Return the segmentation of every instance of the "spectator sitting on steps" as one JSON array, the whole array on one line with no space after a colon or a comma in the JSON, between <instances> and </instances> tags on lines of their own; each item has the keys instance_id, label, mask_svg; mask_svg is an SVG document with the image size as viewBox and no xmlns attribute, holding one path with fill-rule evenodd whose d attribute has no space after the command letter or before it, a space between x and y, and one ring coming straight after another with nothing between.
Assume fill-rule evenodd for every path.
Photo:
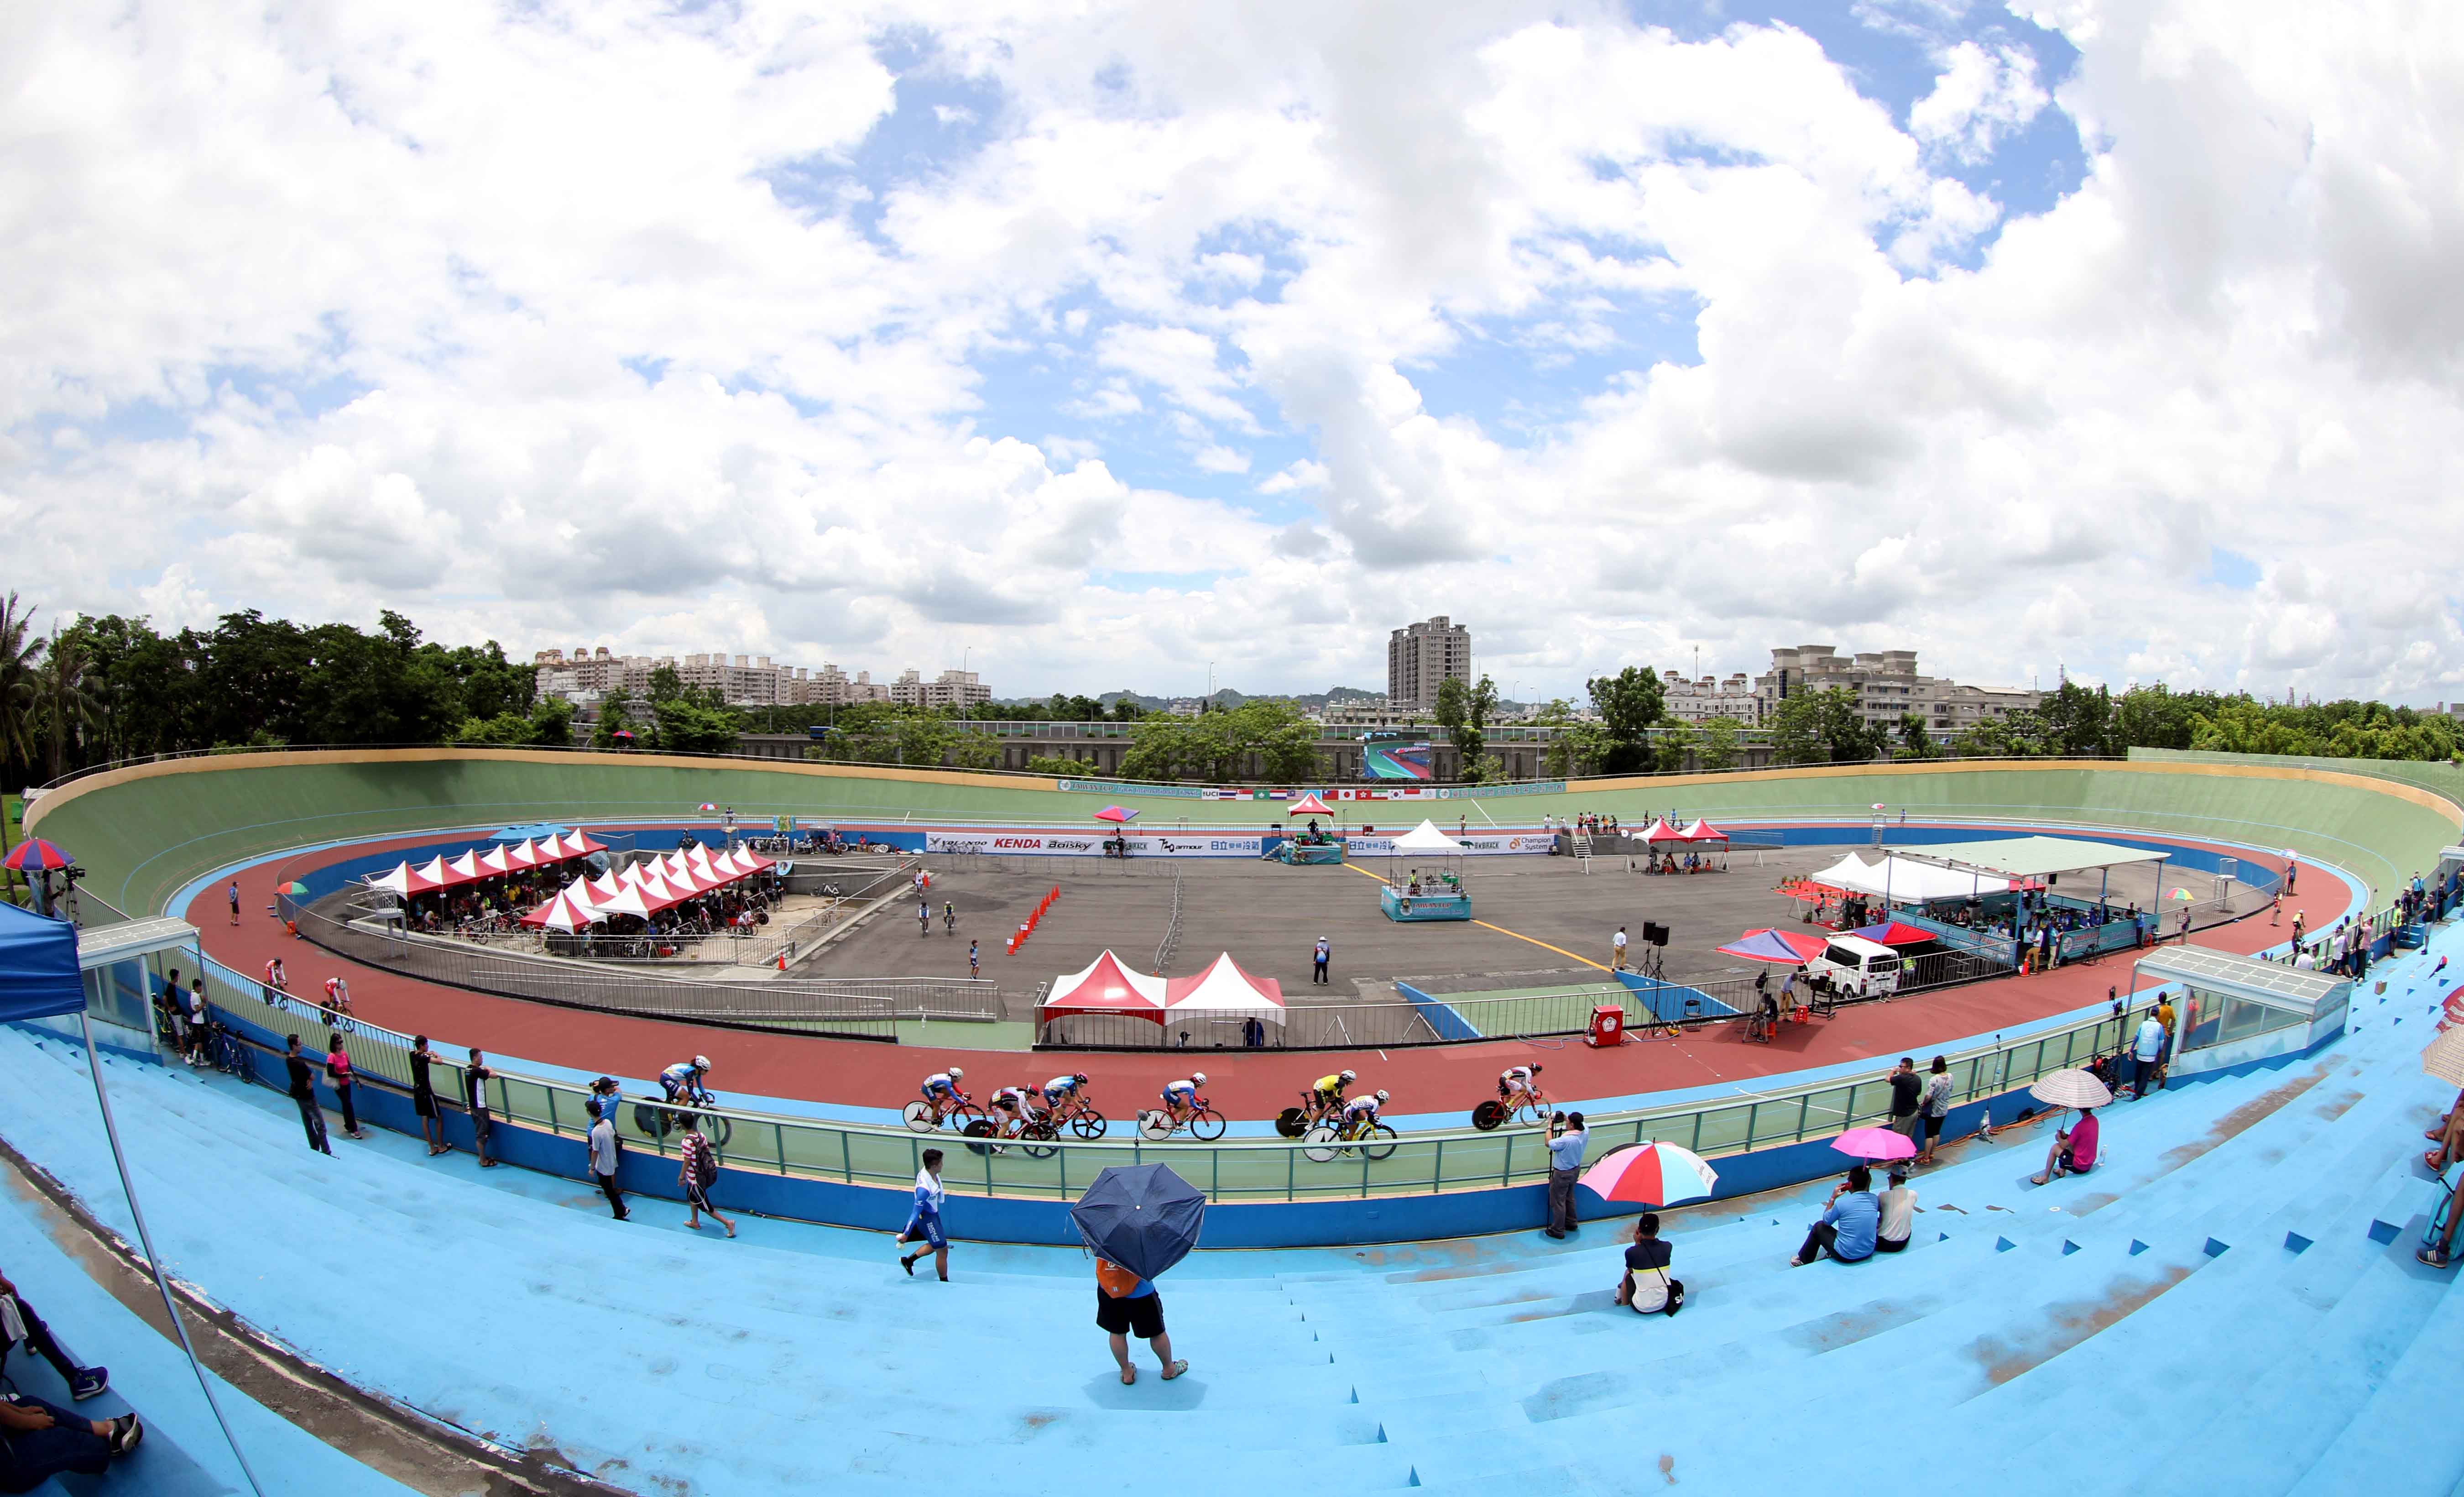
<instances>
[{"instance_id":1,"label":"spectator sitting on steps","mask_svg":"<svg viewBox=\"0 0 2464 1497\"><path fill-rule=\"evenodd\" d=\"M1797 1255L1791 1260L1791 1266L1802 1266L1827 1252L1842 1264L1865 1261L1876 1249L1880 1214L1879 1202L1871 1190L1871 1171L1865 1164L1852 1166L1844 1182L1834 1190L1821 1219L1813 1225Z\"/></svg>"},{"instance_id":2,"label":"spectator sitting on steps","mask_svg":"<svg viewBox=\"0 0 2464 1497\"><path fill-rule=\"evenodd\" d=\"M1673 1260L1673 1247L1659 1238L1660 1220L1656 1213L1645 1212L1638 1220L1632 1244L1625 1251L1625 1269L1616 1289L1616 1302L1639 1313L1673 1312L1683 1304L1683 1290L1682 1282L1673 1280L1666 1271Z\"/></svg>"},{"instance_id":3,"label":"spectator sitting on steps","mask_svg":"<svg viewBox=\"0 0 2464 1497\"><path fill-rule=\"evenodd\" d=\"M2040 1186L2062 1175L2087 1173L2094 1167L2098 1154L2100 1127L2092 1109L2081 1108L2078 1121L2067 1131L2057 1131L2049 1153L2045 1170L2031 1178L2032 1182Z\"/></svg>"}]
</instances>

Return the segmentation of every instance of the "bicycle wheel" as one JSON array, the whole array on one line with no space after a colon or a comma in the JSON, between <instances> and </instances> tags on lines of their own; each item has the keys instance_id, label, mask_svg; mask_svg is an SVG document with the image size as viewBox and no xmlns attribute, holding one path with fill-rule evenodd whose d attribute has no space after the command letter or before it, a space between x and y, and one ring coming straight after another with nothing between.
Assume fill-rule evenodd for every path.
<instances>
[{"instance_id":1,"label":"bicycle wheel","mask_svg":"<svg viewBox=\"0 0 2464 1497\"><path fill-rule=\"evenodd\" d=\"M930 1134L939 1125L931 1105L919 1099L907 1104L902 1113L905 1126L913 1132Z\"/></svg>"},{"instance_id":2,"label":"bicycle wheel","mask_svg":"<svg viewBox=\"0 0 2464 1497\"><path fill-rule=\"evenodd\" d=\"M1321 1123L1310 1128L1306 1134L1303 1151L1304 1156L1313 1162L1324 1163L1331 1162L1342 1151L1337 1142L1337 1133L1332 1125Z\"/></svg>"},{"instance_id":3,"label":"bicycle wheel","mask_svg":"<svg viewBox=\"0 0 2464 1497\"><path fill-rule=\"evenodd\" d=\"M1486 1099L1476 1106L1471 1114L1471 1120L1474 1127L1482 1131L1495 1131L1506 1119L1506 1111L1502 1103L1494 1099Z\"/></svg>"},{"instance_id":4,"label":"bicycle wheel","mask_svg":"<svg viewBox=\"0 0 2464 1497\"><path fill-rule=\"evenodd\" d=\"M732 1125L729 1119L723 1116L705 1115L702 1119L702 1131L715 1148L723 1151L732 1138Z\"/></svg>"},{"instance_id":5,"label":"bicycle wheel","mask_svg":"<svg viewBox=\"0 0 2464 1497\"><path fill-rule=\"evenodd\" d=\"M1141 1136L1149 1142L1160 1142L1169 1139L1175 1131L1174 1125L1168 1113L1158 1110L1145 1110L1138 1114L1137 1127Z\"/></svg>"},{"instance_id":6,"label":"bicycle wheel","mask_svg":"<svg viewBox=\"0 0 2464 1497\"><path fill-rule=\"evenodd\" d=\"M1081 1108L1070 1121L1071 1130L1081 1138L1091 1140L1103 1137L1109 1126L1103 1114L1091 1108Z\"/></svg>"},{"instance_id":7,"label":"bicycle wheel","mask_svg":"<svg viewBox=\"0 0 2464 1497\"><path fill-rule=\"evenodd\" d=\"M976 1140L987 1140L993 1137L996 1132L995 1126L989 1119L976 1118L965 1124L962 1133L970 1140L966 1146L971 1152L980 1156L994 1152L994 1146L989 1143Z\"/></svg>"},{"instance_id":8,"label":"bicycle wheel","mask_svg":"<svg viewBox=\"0 0 2464 1497\"><path fill-rule=\"evenodd\" d=\"M1188 1125L1193 1137L1201 1141L1215 1141L1222 1136L1227 1124L1221 1113L1210 1108L1199 1108L1193 1112Z\"/></svg>"},{"instance_id":9,"label":"bicycle wheel","mask_svg":"<svg viewBox=\"0 0 2464 1497\"><path fill-rule=\"evenodd\" d=\"M1308 1130L1308 1117L1304 1110L1298 1107L1290 1107L1283 1110L1276 1119L1277 1132L1284 1137L1294 1138L1302 1136Z\"/></svg>"},{"instance_id":10,"label":"bicycle wheel","mask_svg":"<svg viewBox=\"0 0 2464 1497\"><path fill-rule=\"evenodd\" d=\"M1039 1122L1026 1125L1022 1134L1023 1152L1030 1157L1039 1159L1048 1157L1056 1152L1052 1141L1058 1136L1051 1124Z\"/></svg>"},{"instance_id":11,"label":"bicycle wheel","mask_svg":"<svg viewBox=\"0 0 2464 1497\"><path fill-rule=\"evenodd\" d=\"M1371 1160L1383 1160L1395 1153L1399 1137L1391 1126L1378 1122L1369 1126L1366 1139L1361 1146L1363 1154Z\"/></svg>"},{"instance_id":12,"label":"bicycle wheel","mask_svg":"<svg viewBox=\"0 0 2464 1497\"><path fill-rule=\"evenodd\" d=\"M663 1139L671 1129L671 1119L666 1109L653 1104L638 1103L634 1111L634 1123L637 1131L646 1136L654 1139Z\"/></svg>"}]
</instances>

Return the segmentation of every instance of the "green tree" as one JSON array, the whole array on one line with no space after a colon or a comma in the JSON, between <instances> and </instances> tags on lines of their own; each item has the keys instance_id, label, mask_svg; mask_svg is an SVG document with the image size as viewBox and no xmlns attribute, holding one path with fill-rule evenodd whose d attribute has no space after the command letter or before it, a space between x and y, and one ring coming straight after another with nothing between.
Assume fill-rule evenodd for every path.
<instances>
[{"instance_id":1,"label":"green tree","mask_svg":"<svg viewBox=\"0 0 2464 1497\"><path fill-rule=\"evenodd\" d=\"M1122 777L1134 780L1164 782L1175 781L1202 770L1210 760L1200 726L1203 718L1156 712L1142 718L1133 725L1131 746L1122 760Z\"/></svg>"},{"instance_id":2,"label":"green tree","mask_svg":"<svg viewBox=\"0 0 2464 1497\"><path fill-rule=\"evenodd\" d=\"M2046 694L2035 711L2042 727L2046 753L2088 756L2119 751L2113 739L2113 703L2107 692L2101 687L2092 690L2066 678L2053 693Z\"/></svg>"},{"instance_id":3,"label":"green tree","mask_svg":"<svg viewBox=\"0 0 2464 1497\"><path fill-rule=\"evenodd\" d=\"M652 670L648 685L647 697L651 704L687 699L688 692L677 670L672 665L661 664Z\"/></svg>"},{"instance_id":4,"label":"green tree","mask_svg":"<svg viewBox=\"0 0 2464 1497\"><path fill-rule=\"evenodd\" d=\"M658 746L665 752L716 754L732 753L736 748L740 725L733 713L684 697L671 699L651 701L651 712L656 723Z\"/></svg>"},{"instance_id":5,"label":"green tree","mask_svg":"<svg viewBox=\"0 0 2464 1497\"><path fill-rule=\"evenodd\" d=\"M24 783L34 760L34 722L39 688L39 661L47 643L31 629L33 608L22 607L16 593L11 592L0 604L0 783Z\"/></svg>"},{"instance_id":6,"label":"green tree","mask_svg":"<svg viewBox=\"0 0 2464 1497\"><path fill-rule=\"evenodd\" d=\"M1685 769L1688 757L1700 746L1701 737L1693 726L1680 719L1665 719L1653 739L1656 767L1662 773L1679 773Z\"/></svg>"},{"instance_id":7,"label":"green tree","mask_svg":"<svg viewBox=\"0 0 2464 1497\"><path fill-rule=\"evenodd\" d=\"M1784 764L1833 762L1861 762L1871 760L1880 748L1880 737L1863 721L1855 694L1843 687L1815 692L1800 692L1782 699L1772 718L1771 733L1774 762Z\"/></svg>"},{"instance_id":8,"label":"green tree","mask_svg":"<svg viewBox=\"0 0 2464 1497\"><path fill-rule=\"evenodd\" d=\"M998 740L985 734L953 730L948 756L952 767L976 770L991 770L1000 767L1001 756Z\"/></svg>"},{"instance_id":9,"label":"green tree","mask_svg":"<svg viewBox=\"0 0 2464 1497\"><path fill-rule=\"evenodd\" d=\"M1664 715L1664 691L1653 669L1628 666L1614 676L1592 678L1586 687L1606 734L1609 745L1600 768L1611 774L1634 773L1645 767L1649 757L1649 731Z\"/></svg>"},{"instance_id":10,"label":"green tree","mask_svg":"<svg viewBox=\"0 0 2464 1497\"><path fill-rule=\"evenodd\" d=\"M1938 750L1929 734L1924 715L1911 712L1902 715L1900 725L1902 756L1908 759L1922 760L1937 758Z\"/></svg>"},{"instance_id":11,"label":"green tree","mask_svg":"<svg viewBox=\"0 0 2464 1497\"><path fill-rule=\"evenodd\" d=\"M1742 756L1740 741L1741 731L1739 722L1733 717L1723 715L1710 718L1705 723L1699 756L1700 766L1706 771L1727 770L1737 765Z\"/></svg>"},{"instance_id":12,"label":"green tree","mask_svg":"<svg viewBox=\"0 0 2464 1497\"><path fill-rule=\"evenodd\" d=\"M1451 676L1441 682L1433 713L1438 724L1444 729L1456 750L1460 777L1468 782L1480 782L1485 746L1485 727L1497 709L1499 696L1492 680L1485 673L1476 683Z\"/></svg>"},{"instance_id":13,"label":"green tree","mask_svg":"<svg viewBox=\"0 0 2464 1497\"><path fill-rule=\"evenodd\" d=\"M99 728L103 717L100 696L90 674L90 661L82 636L72 630L55 627L47 645L36 681L50 777L56 780L71 767L83 764L86 735Z\"/></svg>"},{"instance_id":14,"label":"green tree","mask_svg":"<svg viewBox=\"0 0 2464 1497\"><path fill-rule=\"evenodd\" d=\"M1597 724L1582 721L1576 715L1570 701L1556 697L1533 714L1532 724L1552 730L1541 762L1544 777L1551 779L1573 779L1595 773L1608 753L1608 736Z\"/></svg>"},{"instance_id":15,"label":"green tree","mask_svg":"<svg viewBox=\"0 0 2464 1497\"><path fill-rule=\"evenodd\" d=\"M1057 778L1094 778L1100 773L1092 761L1053 755L1038 755L1030 758L1026 765L1027 773Z\"/></svg>"},{"instance_id":16,"label":"green tree","mask_svg":"<svg viewBox=\"0 0 2464 1497\"><path fill-rule=\"evenodd\" d=\"M605 750L628 746L631 740L618 738L617 734L631 731L632 703L628 693L620 688L608 691L602 699L592 737L592 747Z\"/></svg>"}]
</instances>

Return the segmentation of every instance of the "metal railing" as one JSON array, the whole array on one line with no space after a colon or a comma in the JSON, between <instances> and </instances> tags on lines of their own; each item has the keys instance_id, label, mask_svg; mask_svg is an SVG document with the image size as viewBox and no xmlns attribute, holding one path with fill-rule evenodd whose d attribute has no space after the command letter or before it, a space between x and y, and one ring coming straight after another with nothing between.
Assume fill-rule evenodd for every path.
<instances>
[{"instance_id":1,"label":"metal railing","mask_svg":"<svg viewBox=\"0 0 2464 1497\"><path fill-rule=\"evenodd\" d=\"M310 942L363 964L476 991L604 1012L855 1038L891 1039L901 1017L963 1022L996 1022L1002 1014L997 984L989 980L920 978L863 979L787 979L734 982L610 970L576 960L501 952L411 933L375 918L341 919L284 899L282 912Z\"/></svg>"},{"instance_id":2,"label":"metal railing","mask_svg":"<svg viewBox=\"0 0 2464 1497\"><path fill-rule=\"evenodd\" d=\"M942 1147L949 1158L943 1181L957 1195L1071 1200L1106 1166L1163 1160L1215 1202L1262 1202L1418 1195L1534 1184L1546 1178L1549 1159L1540 1130L1517 1127L1485 1134L1467 1127L1406 1134L1385 1158L1340 1152L1331 1161L1311 1159L1303 1143L1276 1138L1147 1142L1130 1135L1129 1115L1146 1100L1099 1096L1091 1100L1116 1114L1110 1136L1094 1142L1067 1138L1027 1150L899 1128L787 1117L728 1107L687 1110L726 1121L723 1164L739 1171L905 1191L927 1146ZM1590 1115L1591 1157L1632 1142L1667 1139L1711 1158L1828 1138L1850 1127L1886 1119L1892 1090L1880 1068L1870 1077L1734 1092L1711 1100ZM1948 1055L1954 1106L2000 1097L2047 1073L2118 1049L2129 1021L2106 1016ZM497 1123L580 1139L588 1128L585 1089L494 1067L490 1096ZM205 966L212 1006L276 1046L287 1031L321 1038L315 1005L275 996L209 958ZM408 1037L371 1024L354 1024L342 1039L362 1077L404 1090L409 1086ZM628 1096L618 1123L627 1146L668 1156L672 1140L641 1127L664 1102ZM458 1047L430 1075L439 1097L462 1095ZM1399 1096L1393 1111L1441 1106L1446 1099Z\"/></svg>"}]
</instances>

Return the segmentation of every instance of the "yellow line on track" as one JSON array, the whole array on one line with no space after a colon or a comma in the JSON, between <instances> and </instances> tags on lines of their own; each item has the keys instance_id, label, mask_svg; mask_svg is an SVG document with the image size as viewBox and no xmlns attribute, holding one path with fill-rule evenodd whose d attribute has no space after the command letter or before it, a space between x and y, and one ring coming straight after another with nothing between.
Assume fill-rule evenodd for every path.
<instances>
[{"instance_id":1,"label":"yellow line on track","mask_svg":"<svg viewBox=\"0 0 2464 1497\"><path fill-rule=\"evenodd\" d=\"M1468 922L1553 952L1605 973L1613 970L1609 967L1550 943L1486 921L1476 918ZM1383 884L1387 882L1384 878L1364 869L1346 863L1344 868Z\"/></svg>"}]
</instances>

